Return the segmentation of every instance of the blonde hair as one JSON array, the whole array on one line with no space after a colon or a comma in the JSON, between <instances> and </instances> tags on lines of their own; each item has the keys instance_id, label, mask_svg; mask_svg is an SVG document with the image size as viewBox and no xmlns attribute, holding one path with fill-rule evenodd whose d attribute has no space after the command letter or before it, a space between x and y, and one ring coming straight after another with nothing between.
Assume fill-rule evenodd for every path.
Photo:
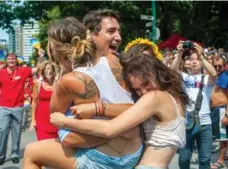
<instances>
[{"instance_id":1,"label":"blonde hair","mask_svg":"<svg viewBox=\"0 0 228 169\"><path fill-rule=\"evenodd\" d=\"M39 64L38 71L40 76L44 79L45 79L45 69L47 65L50 65L51 66L53 70L54 78L55 79L58 73L58 69L56 65L56 64L49 60L45 60L47 61L43 61L43 62Z\"/></svg>"},{"instance_id":2,"label":"blonde hair","mask_svg":"<svg viewBox=\"0 0 228 169\"><path fill-rule=\"evenodd\" d=\"M52 61L58 65L61 65L59 58L64 56L68 58L68 59L72 61L73 67L76 67L82 64L85 64L92 61L95 57L95 45L93 42L92 36L90 31L86 29L86 27L75 18L73 17L69 17L59 20L58 20L49 25L48 34L48 46L47 48L49 57Z\"/></svg>"}]
</instances>

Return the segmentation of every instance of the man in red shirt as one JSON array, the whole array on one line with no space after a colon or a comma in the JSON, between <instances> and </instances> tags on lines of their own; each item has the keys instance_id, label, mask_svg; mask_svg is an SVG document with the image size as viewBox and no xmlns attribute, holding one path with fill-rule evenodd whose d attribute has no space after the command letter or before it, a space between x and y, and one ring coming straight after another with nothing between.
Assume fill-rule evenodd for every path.
<instances>
[{"instance_id":1,"label":"man in red shirt","mask_svg":"<svg viewBox=\"0 0 228 169\"><path fill-rule=\"evenodd\" d=\"M0 70L0 83L1 87L0 108L0 165L3 164L6 156L7 142L10 129L12 129L11 134L12 132L12 146L11 157L13 163L19 163L20 137L21 139L21 128L23 116L24 92L24 86L26 79L32 76L37 70L36 68L22 67L17 67L17 57L14 53L6 55L6 67Z\"/></svg>"}]
</instances>

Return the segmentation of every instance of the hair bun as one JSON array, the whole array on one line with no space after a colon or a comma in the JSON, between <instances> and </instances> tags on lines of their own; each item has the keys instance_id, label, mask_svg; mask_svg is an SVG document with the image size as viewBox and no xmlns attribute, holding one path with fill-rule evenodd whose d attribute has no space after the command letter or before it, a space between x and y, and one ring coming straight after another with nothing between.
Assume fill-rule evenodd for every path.
<instances>
[{"instance_id":1,"label":"hair bun","mask_svg":"<svg viewBox=\"0 0 228 169\"><path fill-rule=\"evenodd\" d=\"M81 57L84 53L86 45L85 41L84 43L85 40L80 40L82 39L78 36L74 36L71 41L71 44L73 48L73 57L77 57L75 58Z\"/></svg>"}]
</instances>

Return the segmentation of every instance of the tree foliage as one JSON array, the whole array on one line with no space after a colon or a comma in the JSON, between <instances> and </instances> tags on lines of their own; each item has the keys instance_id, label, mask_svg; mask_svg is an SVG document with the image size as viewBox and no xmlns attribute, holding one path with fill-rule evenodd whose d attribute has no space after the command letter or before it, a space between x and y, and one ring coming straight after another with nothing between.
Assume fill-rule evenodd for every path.
<instances>
[{"instance_id":1,"label":"tree foliage","mask_svg":"<svg viewBox=\"0 0 228 169\"><path fill-rule=\"evenodd\" d=\"M22 25L23 24L32 20L33 19L40 21L40 28L41 26L39 37L42 43L42 46L45 46L47 42L47 28L51 20L68 16L74 16L80 19L91 10L95 10L105 8L113 9L119 11L121 19L122 34L123 40L123 47L128 41L138 37L146 37L146 32L145 23L149 21L140 20L140 14L150 15L152 14L151 7L151 1L72 1L25 1L23 5L17 5L10 3L0 2L0 25L3 29L10 28L12 20L17 19L21 20ZM206 45L213 45L218 47L223 46L228 48L228 43L226 40L228 36L228 26L226 17L228 12L228 2L222 1L176 1L156 1L157 23L157 27L159 27L161 34L160 40L164 40L170 36L175 32L189 39L202 42Z\"/></svg>"}]
</instances>

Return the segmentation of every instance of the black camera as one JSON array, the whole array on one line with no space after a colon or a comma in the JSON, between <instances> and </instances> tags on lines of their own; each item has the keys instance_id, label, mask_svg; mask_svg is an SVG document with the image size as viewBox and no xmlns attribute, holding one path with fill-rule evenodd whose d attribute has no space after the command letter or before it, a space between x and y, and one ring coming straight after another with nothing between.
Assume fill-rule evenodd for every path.
<instances>
[{"instance_id":1,"label":"black camera","mask_svg":"<svg viewBox=\"0 0 228 169\"><path fill-rule=\"evenodd\" d=\"M194 46L193 42L189 41L184 41L183 46L184 51L185 50L189 50L194 48Z\"/></svg>"}]
</instances>

